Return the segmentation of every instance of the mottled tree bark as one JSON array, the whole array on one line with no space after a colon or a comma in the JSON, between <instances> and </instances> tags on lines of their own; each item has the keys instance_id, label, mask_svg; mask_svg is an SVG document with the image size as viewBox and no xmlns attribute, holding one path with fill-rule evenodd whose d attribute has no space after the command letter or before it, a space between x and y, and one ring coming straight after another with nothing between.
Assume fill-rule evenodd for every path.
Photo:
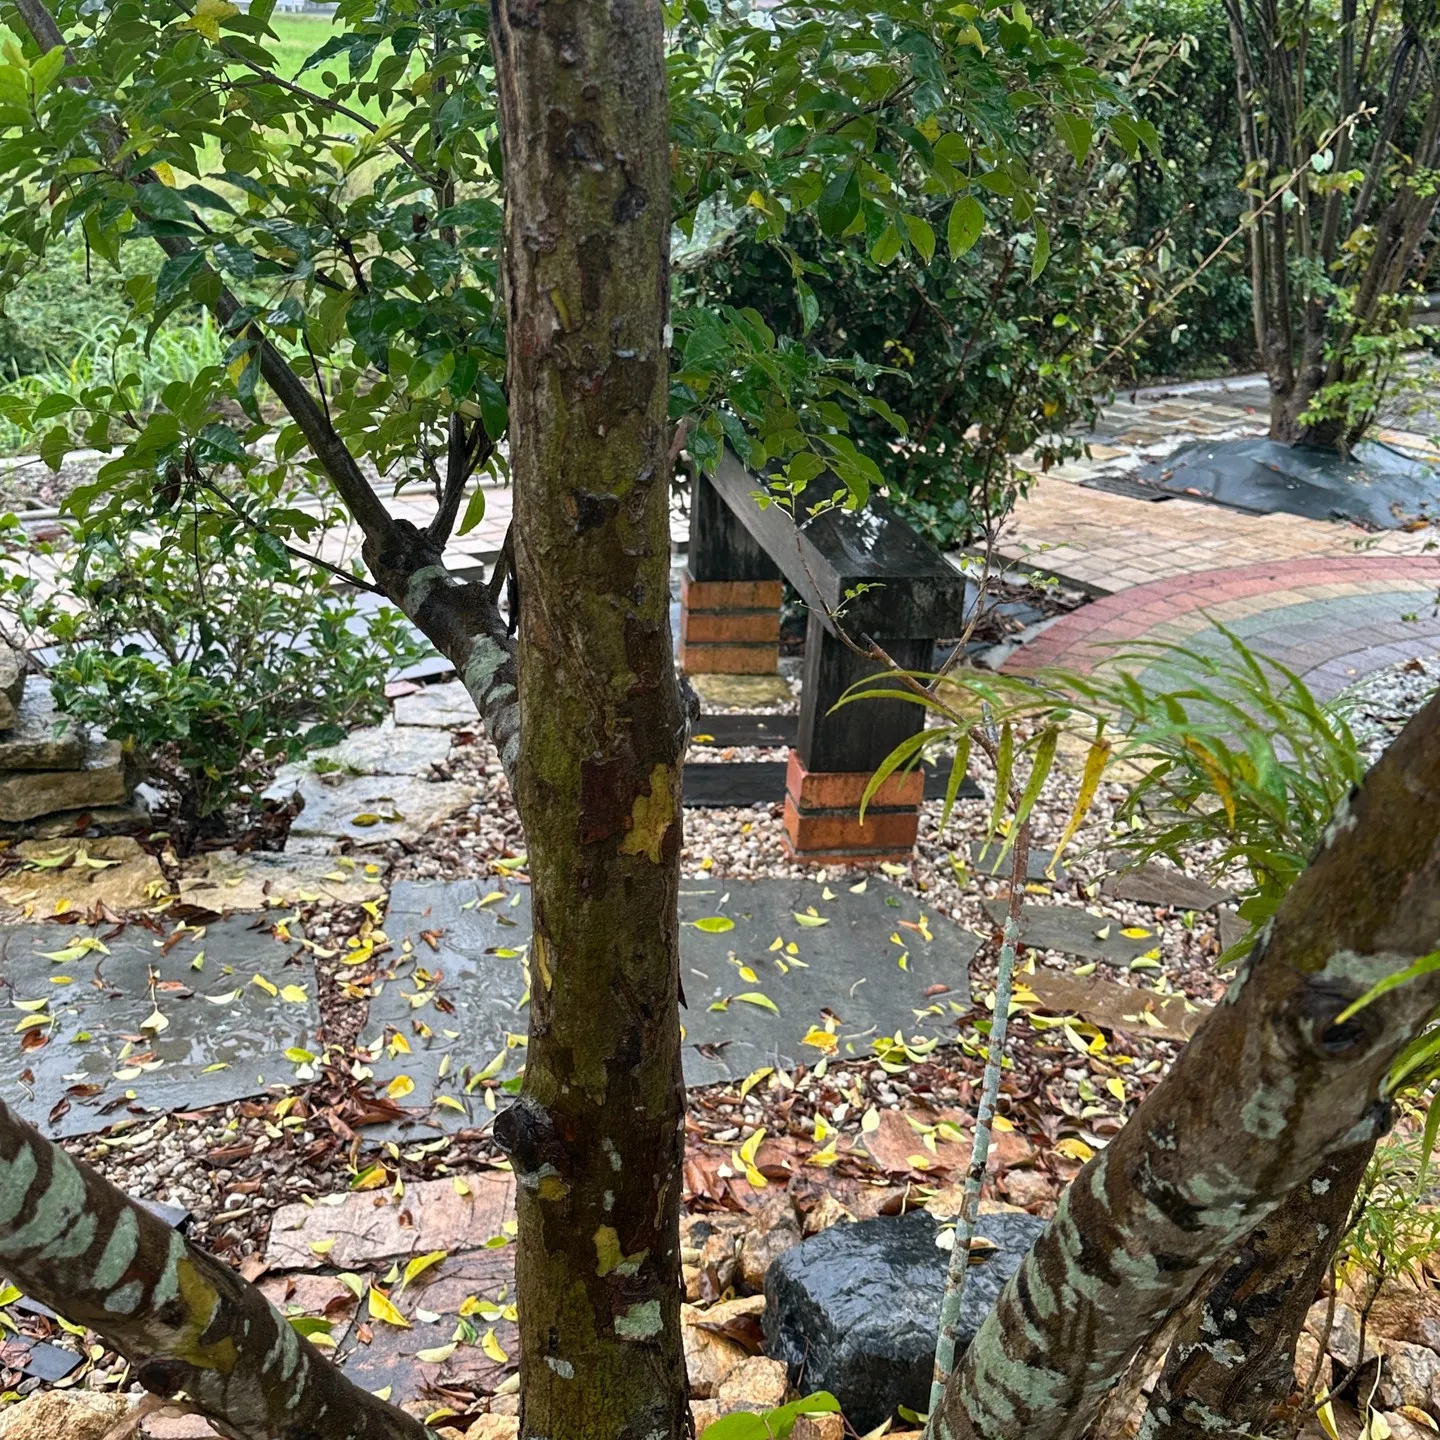
<instances>
[{"instance_id":1,"label":"mottled tree bark","mask_svg":"<svg viewBox=\"0 0 1440 1440\"><path fill-rule=\"evenodd\" d=\"M418 1421L354 1384L295 1331L260 1291L24 1123L0 1103L0 1273L71 1321L88 1326L129 1359L142 1386L166 1398L184 1392L187 1405L235 1440L314 1440L335 1435L357 1440L424 1440L428 1433Z\"/></svg>"},{"instance_id":2,"label":"mottled tree bark","mask_svg":"<svg viewBox=\"0 0 1440 1440\"><path fill-rule=\"evenodd\" d=\"M518 1176L522 1436L570 1440L666 1440L686 1434L689 1421L679 1325L680 1277L678 1231L682 1146L677 905L683 712L670 638L667 394L669 176L662 23L659 1L492 0L492 31L505 158L505 289L520 625L517 802L526 831L532 881L531 1024L523 1097L495 1125Z\"/></svg>"},{"instance_id":3,"label":"mottled tree bark","mask_svg":"<svg viewBox=\"0 0 1440 1440\"><path fill-rule=\"evenodd\" d=\"M1323 845L1266 928L1236 980L1172 1069L1107 1149L1088 1164L1063 1196L1057 1215L1004 1291L947 1388L937 1429L940 1440L1065 1440L1082 1435L1136 1348L1195 1287L1208 1268L1226 1256L1328 1160L1377 1139L1389 1120L1380 1090L1391 1063L1440 1003L1440 975L1433 973L1395 988L1341 1024L1336 1019L1352 1001L1440 945L1440 703L1437 698L1413 719L1328 827Z\"/></svg>"},{"instance_id":4,"label":"mottled tree bark","mask_svg":"<svg viewBox=\"0 0 1440 1440\"><path fill-rule=\"evenodd\" d=\"M1225 1437L1266 1433L1295 1391L1295 1348L1307 1314L1332 1263L1375 1145L1367 1140L1328 1159L1247 1237L1171 1350L1141 1430L1141 1440L1221 1440Z\"/></svg>"}]
</instances>

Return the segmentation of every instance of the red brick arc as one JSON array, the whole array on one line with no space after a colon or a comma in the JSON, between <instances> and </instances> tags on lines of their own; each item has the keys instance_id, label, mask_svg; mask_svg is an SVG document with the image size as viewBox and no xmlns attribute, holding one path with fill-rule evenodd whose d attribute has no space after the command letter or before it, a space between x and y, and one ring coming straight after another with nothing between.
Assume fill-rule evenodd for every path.
<instances>
[{"instance_id":1,"label":"red brick arc","mask_svg":"<svg viewBox=\"0 0 1440 1440\"><path fill-rule=\"evenodd\" d=\"M1022 673L1055 664L1063 655L1072 668L1086 670L1105 658L1098 647L1113 647L1140 638L1163 624L1193 612L1271 592L1292 592L1302 587L1371 581L1418 581L1440 585L1440 558L1429 556L1360 556L1352 557L1316 557L1198 572L1138 585L1093 602L1064 617L1023 646L1006 662L1005 669Z\"/></svg>"}]
</instances>

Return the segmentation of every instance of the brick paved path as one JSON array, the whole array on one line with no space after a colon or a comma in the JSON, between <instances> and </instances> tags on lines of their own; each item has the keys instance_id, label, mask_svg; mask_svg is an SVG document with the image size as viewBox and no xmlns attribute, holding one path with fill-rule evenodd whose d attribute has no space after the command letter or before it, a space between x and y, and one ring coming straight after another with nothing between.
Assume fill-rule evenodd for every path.
<instances>
[{"instance_id":1,"label":"brick paved path","mask_svg":"<svg viewBox=\"0 0 1440 1440\"><path fill-rule=\"evenodd\" d=\"M1135 641L1170 641L1214 651L1227 644L1215 625L1221 622L1254 649L1298 671L1322 700L1330 698L1362 675L1413 657L1440 653L1440 616L1435 603L1440 587L1440 556L1316 556L1182 574L1138 584L1087 605L1053 623L1011 658L1008 669L1026 671L1052 665L1081 670L1122 665L1120 658ZM1153 662L1139 656L1124 667L1139 675Z\"/></svg>"}]
</instances>

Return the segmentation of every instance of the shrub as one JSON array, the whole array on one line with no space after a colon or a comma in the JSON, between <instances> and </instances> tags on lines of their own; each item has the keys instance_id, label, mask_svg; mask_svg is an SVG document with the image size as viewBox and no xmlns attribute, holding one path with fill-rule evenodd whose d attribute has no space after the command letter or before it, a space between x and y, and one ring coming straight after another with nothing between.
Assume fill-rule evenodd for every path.
<instances>
[{"instance_id":1,"label":"shrub","mask_svg":"<svg viewBox=\"0 0 1440 1440\"><path fill-rule=\"evenodd\" d=\"M12 586L11 603L25 609L22 618L50 632L58 652L49 672L59 708L125 745L174 797L174 829L182 844L255 818L259 793L277 763L341 739L349 726L376 721L385 713L384 685L392 669L425 653L399 612L383 606L367 614L324 573L300 562L235 519L197 541L193 516L180 493L170 522L158 534L115 514L90 525L84 544L68 555L63 593L36 605L33 586Z\"/></svg>"}]
</instances>

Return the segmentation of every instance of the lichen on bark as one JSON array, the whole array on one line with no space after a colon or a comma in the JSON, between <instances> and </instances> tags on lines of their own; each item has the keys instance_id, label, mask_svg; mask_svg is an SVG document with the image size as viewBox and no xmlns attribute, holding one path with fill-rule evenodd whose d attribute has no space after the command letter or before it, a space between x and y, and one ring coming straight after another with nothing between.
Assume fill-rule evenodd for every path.
<instances>
[{"instance_id":1,"label":"lichen on bark","mask_svg":"<svg viewBox=\"0 0 1440 1440\"><path fill-rule=\"evenodd\" d=\"M1375 984L1440 946L1440 703L1437 698L1410 722L1350 801L1348 823L1332 827L1327 842L1292 888L1222 1004L1217 1006L1171 1070L1109 1147L1088 1164L1063 1196L1056 1216L1005 1290L946 1389L936 1430L943 1440L1064 1439L1081 1436L1136 1348L1223 1258L1328 1160L1379 1137L1389 1120L1381 1089L1391 1064L1440 1004L1440 975L1432 974L1393 989L1342 1023L1339 1015Z\"/></svg>"}]
</instances>

